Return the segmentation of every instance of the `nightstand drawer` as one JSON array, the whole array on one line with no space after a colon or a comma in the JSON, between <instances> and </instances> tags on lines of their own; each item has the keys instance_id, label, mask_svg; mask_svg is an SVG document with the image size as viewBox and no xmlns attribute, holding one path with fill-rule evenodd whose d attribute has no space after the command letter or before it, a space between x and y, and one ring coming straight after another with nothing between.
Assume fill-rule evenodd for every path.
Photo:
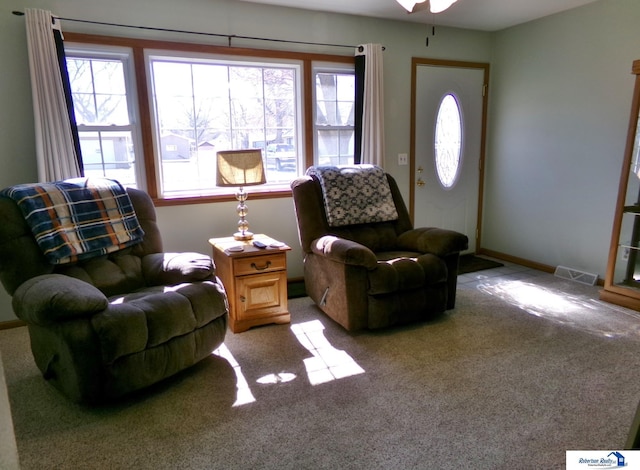
<instances>
[{"instance_id":1,"label":"nightstand drawer","mask_svg":"<svg viewBox=\"0 0 640 470\"><path fill-rule=\"evenodd\" d=\"M286 269L286 253L273 253L253 257L237 258L233 260L235 276L239 276L260 273L264 273Z\"/></svg>"},{"instance_id":2,"label":"nightstand drawer","mask_svg":"<svg viewBox=\"0 0 640 470\"><path fill-rule=\"evenodd\" d=\"M239 243L233 236L224 238L210 239L209 243L213 246L213 254L217 273L226 288L229 302L229 327L235 334L253 327L272 323L281 324L290 323L290 314L288 310L286 254L291 248L286 245L276 248L257 249L250 241ZM262 241L267 246L276 241L265 235L255 235L255 239ZM234 250L228 248L238 246L243 248Z\"/></svg>"}]
</instances>

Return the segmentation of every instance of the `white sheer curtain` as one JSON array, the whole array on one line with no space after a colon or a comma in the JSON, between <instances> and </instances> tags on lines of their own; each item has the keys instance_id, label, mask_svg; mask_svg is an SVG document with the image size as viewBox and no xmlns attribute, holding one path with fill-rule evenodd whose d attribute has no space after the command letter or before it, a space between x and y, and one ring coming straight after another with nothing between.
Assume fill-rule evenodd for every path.
<instances>
[{"instance_id":1,"label":"white sheer curtain","mask_svg":"<svg viewBox=\"0 0 640 470\"><path fill-rule=\"evenodd\" d=\"M27 38L33 101L37 165L39 182L54 181L81 176L75 149L64 92L53 32L54 24L51 12L37 9L25 9Z\"/></svg>"},{"instance_id":2,"label":"white sheer curtain","mask_svg":"<svg viewBox=\"0 0 640 470\"><path fill-rule=\"evenodd\" d=\"M384 152L385 148L384 129L384 107L383 84L383 47L379 44L363 44L356 49L356 55L365 55L365 69L362 127L361 162L377 165L384 168Z\"/></svg>"}]
</instances>

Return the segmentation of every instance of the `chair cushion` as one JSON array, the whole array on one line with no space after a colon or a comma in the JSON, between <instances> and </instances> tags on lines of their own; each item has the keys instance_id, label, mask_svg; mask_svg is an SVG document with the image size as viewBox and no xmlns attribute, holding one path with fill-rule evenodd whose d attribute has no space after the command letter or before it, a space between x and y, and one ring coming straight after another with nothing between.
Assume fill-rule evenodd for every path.
<instances>
[{"instance_id":1,"label":"chair cushion","mask_svg":"<svg viewBox=\"0 0 640 470\"><path fill-rule=\"evenodd\" d=\"M326 215L329 226L334 227L349 225L389 221L398 219L398 215L387 178L383 169L377 166L364 164L349 166L332 166L310 167L307 171L307 175L315 177L319 180L323 192Z\"/></svg>"},{"instance_id":2,"label":"chair cushion","mask_svg":"<svg viewBox=\"0 0 640 470\"><path fill-rule=\"evenodd\" d=\"M188 252L183 253L156 253L145 256L142 260L142 269L147 285L167 285L201 281L214 278L215 270L212 258L203 254Z\"/></svg>"},{"instance_id":3,"label":"chair cushion","mask_svg":"<svg viewBox=\"0 0 640 470\"><path fill-rule=\"evenodd\" d=\"M378 260L377 268L369 272L369 288L367 292L370 295L386 294L403 291L408 291L445 282L447 278L447 270L446 265L442 259L434 255L405 252L385 252L377 254Z\"/></svg>"},{"instance_id":4,"label":"chair cushion","mask_svg":"<svg viewBox=\"0 0 640 470\"><path fill-rule=\"evenodd\" d=\"M12 306L17 317L29 324L33 323L41 325L54 325L60 321L86 317L104 310L109 304L106 296L94 286L80 280L57 274L49 274L34 277L23 283L14 293L12 300Z\"/></svg>"},{"instance_id":5,"label":"chair cushion","mask_svg":"<svg viewBox=\"0 0 640 470\"><path fill-rule=\"evenodd\" d=\"M189 333L226 314L227 310L223 288L218 283L211 281L191 284L187 283L168 287L160 286L145 289L129 294L111 297L108 309L92 317L91 321L101 346L103 364L110 364L122 357L143 351L160 345L172 339Z\"/></svg>"},{"instance_id":6,"label":"chair cushion","mask_svg":"<svg viewBox=\"0 0 640 470\"><path fill-rule=\"evenodd\" d=\"M93 285L103 292L107 297L128 292L133 292L146 286L142 271L142 262L140 257L131 254L131 247L118 252L84 261L77 264L56 266L55 272L82 280Z\"/></svg>"}]
</instances>

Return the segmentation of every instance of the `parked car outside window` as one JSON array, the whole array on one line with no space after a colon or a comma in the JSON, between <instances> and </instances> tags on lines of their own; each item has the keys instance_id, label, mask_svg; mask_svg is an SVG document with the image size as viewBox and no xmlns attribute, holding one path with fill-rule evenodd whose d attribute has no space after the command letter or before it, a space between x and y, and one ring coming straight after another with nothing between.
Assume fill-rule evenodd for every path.
<instances>
[{"instance_id":1,"label":"parked car outside window","mask_svg":"<svg viewBox=\"0 0 640 470\"><path fill-rule=\"evenodd\" d=\"M294 145L282 143L277 143L273 144L268 144L266 152L266 162L267 168L274 168L279 171L281 170L290 169L295 170L297 161L297 156Z\"/></svg>"}]
</instances>

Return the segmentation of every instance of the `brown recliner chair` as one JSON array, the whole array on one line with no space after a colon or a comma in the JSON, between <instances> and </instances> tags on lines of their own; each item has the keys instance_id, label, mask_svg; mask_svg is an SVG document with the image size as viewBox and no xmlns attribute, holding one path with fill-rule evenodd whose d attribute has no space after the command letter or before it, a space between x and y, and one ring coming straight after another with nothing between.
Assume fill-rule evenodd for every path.
<instances>
[{"instance_id":1,"label":"brown recliner chair","mask_svg":"<svg viewBox=\"0 0 640 470\"><path fill-rule=\"evenodd\" d=\"M349 167L310 167L306 176L292 181L292 189L301 246L304 253L304 279L307 293L326 314L349 331L380 328L428 319L455 306L459 254L468 247L468 236L453 231L436 228L413 228L409 215L395 180L378 167L367 165L357 165Z\"/></svg>"},{"instance_id":2,"label":"brown recliner chair","mask_svg":"<svg viewBox=\"0 0 640 470\"><path fill-rule=\"evenodd\" d=\"M16 202L10 197L0 196L0 280L11 296L15 316L27 323L34 360L45 378L72 401L88 403L104 402L148 386L172 375L205 358L223 342L227 328L228 304L224 288L216 276L213 262L209 256L192 253L164 253L153 204L149 196L141 190L127 189L128 195L144 235L141 242L114 252L66 264L52 264L44 255Z\"/></svg>"}]
</instances>

